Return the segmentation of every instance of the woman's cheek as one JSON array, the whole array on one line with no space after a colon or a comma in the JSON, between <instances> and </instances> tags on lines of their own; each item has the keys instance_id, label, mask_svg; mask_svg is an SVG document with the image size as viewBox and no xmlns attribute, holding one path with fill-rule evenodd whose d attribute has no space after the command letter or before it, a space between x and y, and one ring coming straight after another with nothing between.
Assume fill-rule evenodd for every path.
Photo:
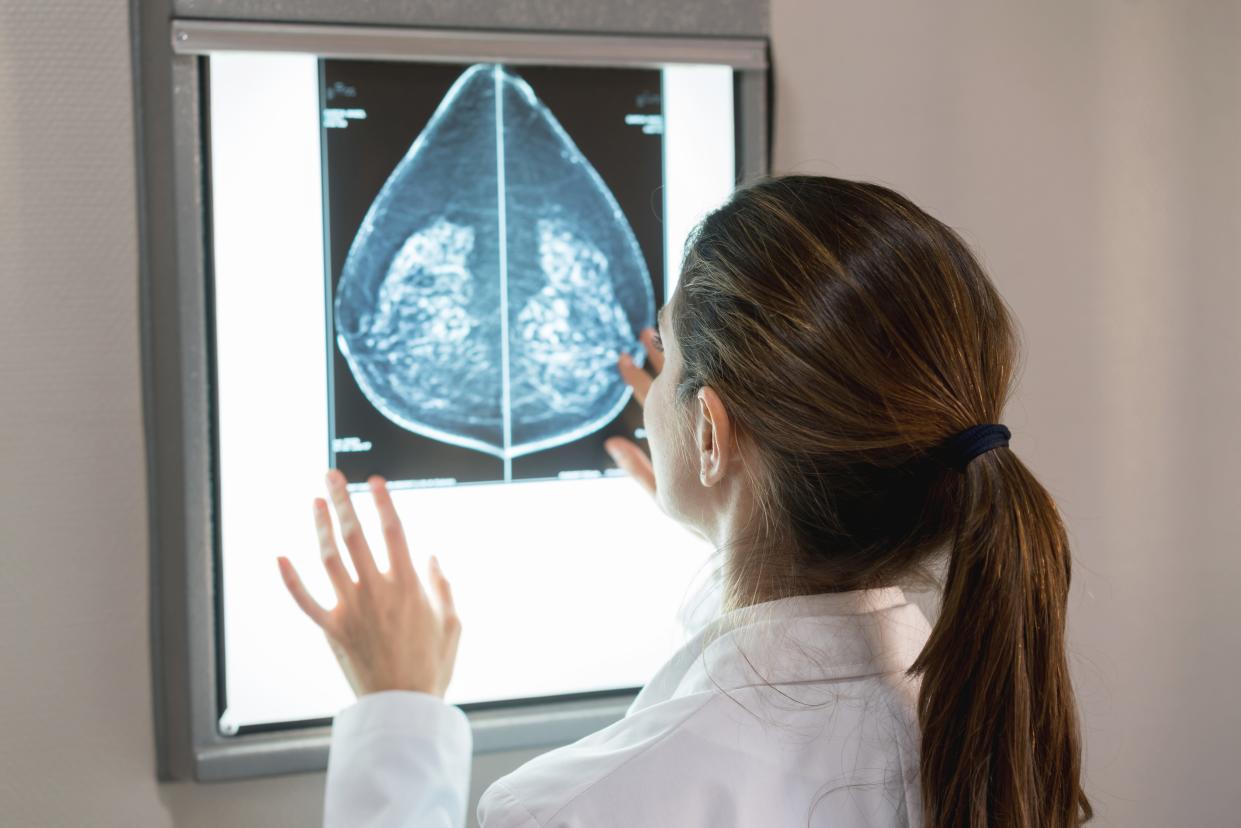
<instances>
[{"instance_id":1,"label":"woman's cheek","mask_svg":"<svg viewBox=\"0 0 1241 828\"><path fill-rule=\"evenodd\" d=\"M680 454L673 422L667 411L662 388L653 385L647 401L646 432L656 479L657 504L668 516L679 519L683 486Z\"/></svg>"},{"instance_id":2,"label":"woman's cheek","mask_svg":"<svg viewBox=\"0 0 1241 828\"><path fill-rule=\"evenodd\" d=\"M662 436L658 410L659 404L659 394L657 381L650 386L643 408L643 426L652 460L652 465L657 468L662 452Z\"/></svg>"}]
</instances>

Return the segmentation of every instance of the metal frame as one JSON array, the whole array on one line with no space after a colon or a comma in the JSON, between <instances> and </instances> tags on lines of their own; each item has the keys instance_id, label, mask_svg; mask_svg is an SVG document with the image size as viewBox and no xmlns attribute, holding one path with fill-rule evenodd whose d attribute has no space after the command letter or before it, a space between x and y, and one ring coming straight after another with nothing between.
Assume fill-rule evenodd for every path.
<instances>
[{"instance_id":1,"label":"metal frame","mask_svg":"<svg viewBox=\"0 0 1241 828\"><path fill-rule=\"evenodd\" d=\"M171 28L172 48L175 54L205 54L222 51L299 52L327 58L358 58L452 62L503 62L513 64L635 66L657 67L671 63L725 64L740 70L761 70L767 68L766 40L750 38L641 37L594 34L553 34L517 32L276 23L248 23L194 20L174 20Z\"/></svg>"},{"instance_id":2,"label":"metal frame","mask_svg":"<svg viewBox=\"0 0 1241 828\"><path fill-rule=\"evenodd\" d=\"M216 711L220 679L216 671L213 440L211 329L203 145L202 55L216 50L291 51L328 56L447 62L490 61L539 64L657 66L672 63L717 63L737 69L738 176L743 180L764 174L769 166L768 64L766 39L504 33L460 30L175 20L133 8L142 257L140 287L151 541L151 635L159 778L211 781L325 769L331 728L301 728L227 736L218 732ZM635 694L629 692L509 706L463 705L473 728L475 753L566 744L622 718ZM169 63L151 66L153 53Z\"/></svg>"}]
</instances>

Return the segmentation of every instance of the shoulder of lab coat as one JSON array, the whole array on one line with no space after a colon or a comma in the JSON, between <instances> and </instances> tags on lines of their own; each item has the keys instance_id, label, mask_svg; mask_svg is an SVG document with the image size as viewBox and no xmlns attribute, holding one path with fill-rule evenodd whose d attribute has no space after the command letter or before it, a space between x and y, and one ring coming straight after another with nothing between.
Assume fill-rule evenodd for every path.
<instances>
[{"instance_id":1,"label":"shoulder of lab coat","mask_svg":"<svg viewBox=\"0 0 1241 828\"><path fill-rule=\"evenodd\" d=\"M782 599L731 613L705 626L671 656L639 693L623 719L574 743L543 754L487 787L479 803L478 822L484 828L576 828L608 826L819 824L833 826L921 826L918 780L917 682L904 674L929 636L930 628L917 605L906 602L898 587ZM329 756L324 825L329 826L461 828L465 825L472 744L469 722L462 709L422 692L390 691L363 696L336 717Z\"/></svg>"},{"instance_id":2,"label":"shoulder of lab coat","mask_svg":"<svg viewBox=\"0 0 1241 828\"><path fill-rule=\"evenodd\" d=\"M464 710L434 695L422 692L392 690L363 695L336 716L333 724L324 799L324 827L329 828L459 828L465 825L473 745L471 728Z\"/></svg>"},{"instance_id":3,"label":"shoulder of lab coat","mask_svg":"<svg viewBox=\"0 0 1241 828\"><path fill-rule=\"evenodd\" d=\"M930 627L917 605L907 602L899 587L788 598L732 613L704 628L673 654L636 698L623 719L572 744L541 755L489 786L479 802L478 821L483 828L584 828L588 826L744 826L748 825L921 826L921 802L918 781L917 681L904 673L929 637Z\"/></svg>"}]
</instances>

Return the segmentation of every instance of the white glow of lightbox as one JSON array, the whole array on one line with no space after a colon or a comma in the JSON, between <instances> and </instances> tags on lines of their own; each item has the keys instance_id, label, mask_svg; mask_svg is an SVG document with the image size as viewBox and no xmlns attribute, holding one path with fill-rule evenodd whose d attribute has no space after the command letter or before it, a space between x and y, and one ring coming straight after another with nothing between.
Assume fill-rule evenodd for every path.
<instances>
[{"instance_id":1,"label":"white glow of lightbox","mask_svg":"<svg viewBox=\"0 0 1241 828\"><path fill-rule=\"evenodd\" d=\"M310 55L227 53L210 57L210 150L224 662L228 706L219 724L225 734L243 726L331 717L354 697L320 631L292 602L279 576L275 556L289 556L315 599L330 608L335 596L321 565L311 511L312 498L325 495L322 478L327 467L328 402L318 62ZM710 546L664 515L637 483L624 477L392 490L420 573L434 551L451 581L464 628L448 702L460 703L546 696L642 685L686 634L692 612L701 617L704 606L691 599L704 582ZM664 70L666 296L672 292L685 236L697 220L726 197L734 184L732 71L726 67L676 66ZM353 501L383 569L387 567L371 497L359 492Z\"/></svg>"}]
</instances>

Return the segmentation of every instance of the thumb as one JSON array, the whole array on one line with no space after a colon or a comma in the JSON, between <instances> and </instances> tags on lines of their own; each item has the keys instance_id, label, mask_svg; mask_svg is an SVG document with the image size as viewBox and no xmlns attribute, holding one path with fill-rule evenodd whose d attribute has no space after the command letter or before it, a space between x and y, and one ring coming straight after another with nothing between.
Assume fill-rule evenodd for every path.
<instances>
[{"instance_id":1,"label":"thumb","mask_svg":"<svg viewBox=\"0 0 1241 828\"><path fill-rule=\"evenodd\" d=\"M456 609L450 584L443 572L436 555L432 554L430 558L430 565L432 586L437 595L442 613L447 617L456 617Z\"/></svg>"},{"instance_id":2,"label":"thumb","mask_svg":"<svg viewBox=\"0 0 1241 828\"><path fill-rule=\"evenodd\" d=\"M655 496L656 483L651 460L637 444L625 438L614 437L605 441L604 445L605 449L621 469L638 482L650 495Z\"/></svg>"}]
</instances>

